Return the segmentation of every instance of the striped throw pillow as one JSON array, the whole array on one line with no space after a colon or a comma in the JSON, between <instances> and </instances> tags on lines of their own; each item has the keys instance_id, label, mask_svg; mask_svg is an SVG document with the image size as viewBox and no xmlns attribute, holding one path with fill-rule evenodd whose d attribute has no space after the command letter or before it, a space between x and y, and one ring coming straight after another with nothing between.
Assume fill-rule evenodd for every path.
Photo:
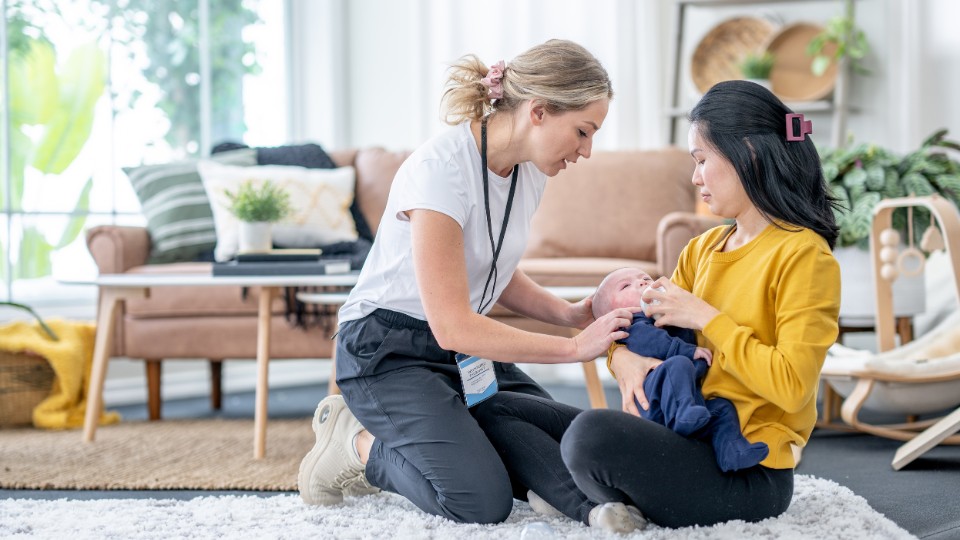
<instances>
[{"instance_id":1,"label":"striped throw pillow","mask_svg":"<svg viewBox=\"0 0 960 540\"><path fill-rule=\"evenodd\" d=\"M187 160L165 164L139 166L124 169L141 204L151 239L151 251L149 264L193 261L212 252L217 241L214 221L209 199L203 186L197 167L199 160ZM239 166L253 166L257 164L256 149L246 148L217 154L209 159L220 163Z\"/></svg>"}]
</instances>

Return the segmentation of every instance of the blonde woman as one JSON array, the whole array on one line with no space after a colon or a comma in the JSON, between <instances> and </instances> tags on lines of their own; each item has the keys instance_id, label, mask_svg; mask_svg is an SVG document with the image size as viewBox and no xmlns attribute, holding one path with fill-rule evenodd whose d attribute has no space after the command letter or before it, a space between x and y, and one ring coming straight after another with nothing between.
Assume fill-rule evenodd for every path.
<instances>
[{"instance_id":1,"label":"blonde woman","mask_svg":"<svg viewBox=\"0 0 960 540\"><path fill-rule=\"evenodd\" d=\"M559 454L559 440L578 410L555 402L513 363L565 363L591 360L623 336L633 312L621 308L594 321L590 299L572 304L550 294L517 269L547 178L592 153L593 138L604 122L613 93L606 70L586 49L570 41L552 40L489 68L471 54L452 66L443 104L445 121L453 126L415 151L398 170L372 250L355 287L340 312L336 378L344 397L331 396L320 402L313 423L318 442L300 465L299 486L302 498L310 504L337 504L344 496L383 489L403 495L426 512L459 522L492 523L503 521L511 512L514 494L524 499L530 489L572 518L587 522L594 506L575 485ZM497 302L516 312L548 323L584 329L576 338L566 338L521 331L484 316Z\"/></svg>"}]
</instances>

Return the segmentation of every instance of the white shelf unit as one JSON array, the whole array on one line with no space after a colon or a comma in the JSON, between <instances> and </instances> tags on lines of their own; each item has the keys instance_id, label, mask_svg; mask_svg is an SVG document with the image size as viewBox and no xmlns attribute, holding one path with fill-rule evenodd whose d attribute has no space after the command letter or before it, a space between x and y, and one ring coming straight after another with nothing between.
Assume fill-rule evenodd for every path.
<instances>
[{"instance_id":1,"label":"white shelf unit","mask_svg":"<svg viewBox=\"0 0 960 540\"><path fill-rule=\"evenodd\" d=\"M831 2L841 4L838 0L674 0L674 23L675 37L671 50L670 104L666 111L669 126L668 143L677 144L678 121L685 118L693 104L684 102L682 95L681 67L684 65L683 50L687 9L691 7L700 8L713 8L735 6L754 6L784 4L795 4L813 1ZM831 132L831 144L836 147L842 142L843 125L849 108L846 99L842 97L849 80L849 68L844 61L838 71L836 87L828 99L814 101L784 102L789 108L800 113L825 112L832 113L833 130Z\"/></svg>"}]
</instances>

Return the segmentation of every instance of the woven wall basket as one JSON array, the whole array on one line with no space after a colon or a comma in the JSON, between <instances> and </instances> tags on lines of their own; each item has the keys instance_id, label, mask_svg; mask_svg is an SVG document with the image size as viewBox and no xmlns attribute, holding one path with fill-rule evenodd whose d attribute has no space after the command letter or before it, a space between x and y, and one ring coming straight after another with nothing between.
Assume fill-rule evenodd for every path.
<instances>
[{"instance_id":1,"label":"woven wall basket","mask_svg":"<svg viewBox=\"0 0 960 540\"><path fill-rule=\"evenodd\" d=\"M743 78L739 67L745 56L751 53L762 53L770 39L779 27L765 19L750 17L737 17L722 22L711 29L701 40L694 51L691 61L691 76L696 87L701 94L705 93L718 82Z\"/></svg>"},{"instance_id":2,"label":"woven wall basket","mask_svg":"<svg viewBox=\"0 0 960 540\"><path fill-rule=\"evenodd\" d=\"M0 428L5 428L32 425L32 410L50 394L54 378L54 372L45 358L27 353L13 353L0 350Z\"/></svg>"}]
</instances>

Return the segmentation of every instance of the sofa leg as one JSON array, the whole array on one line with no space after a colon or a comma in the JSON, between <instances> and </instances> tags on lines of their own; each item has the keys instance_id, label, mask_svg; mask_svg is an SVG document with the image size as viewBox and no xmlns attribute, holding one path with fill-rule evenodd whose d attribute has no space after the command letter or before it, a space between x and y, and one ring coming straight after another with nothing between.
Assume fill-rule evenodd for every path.
<instances>
[{"instance_id":1,"label":"sofa leg","mask_svg":"<svg viewBox=\"0 0 960 540\"><path fill-rule=\"evenodd\" d=\"M210 366L211 388L211 408L218 411L222 409L222 371L223 367L222 360L218 359L210 359L209 362Z\"/></svg>"},{"instance_id":2,"label":"sofa leg","mask_svg":"<svg viewBox=\"0 0 960 540\"><path fill-rule=\"evenodd\" d=\"M147 400L149 420L153 421L161 419L161 360L155 359L147 359L145 362L147 386L148 395Z\"/></svg>"}]
</instances>

